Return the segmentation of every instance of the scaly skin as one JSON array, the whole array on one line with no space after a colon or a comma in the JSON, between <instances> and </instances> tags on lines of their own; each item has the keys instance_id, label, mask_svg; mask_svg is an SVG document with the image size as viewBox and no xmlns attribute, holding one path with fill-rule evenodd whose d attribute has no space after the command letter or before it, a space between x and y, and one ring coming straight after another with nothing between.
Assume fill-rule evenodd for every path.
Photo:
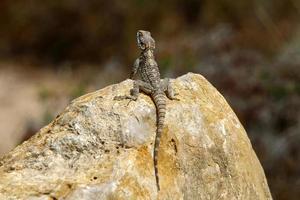
<instances>
[{"instance_id":1,"label":"scaly skin","mask_svg":"<svg viewBox=\"0 0 300 200\"><path fill-rule=\"evenodd\" d=\"M147 31L139 30L137 33L137 39L138 45L141 51L139 58L135 62L132 71L131 78L133 79L137 73L141 75L141 80L135 80L133 89L130 90L131 96L119 96L114 99L126 99L137 100L140 90L149 95L150 95L155 104L157 112L157 125L156 136L154 146L153 158L154 162L154 167L157 189L159 192L160 188L158 172L158 153L160 141L161 136L164 125L164 121L166 112L166 97L172 100L179 100L176 99L168 79L161 80L158 66L155 60L153 52L155 48L155 40L151 37L151 33Z\"/></svg>"}]
</instances>

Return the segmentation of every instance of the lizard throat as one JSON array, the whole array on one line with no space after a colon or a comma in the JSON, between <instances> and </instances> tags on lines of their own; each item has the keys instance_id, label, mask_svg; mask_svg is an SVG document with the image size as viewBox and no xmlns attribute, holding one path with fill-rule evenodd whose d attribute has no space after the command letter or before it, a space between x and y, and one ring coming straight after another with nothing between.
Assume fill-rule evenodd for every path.
<instances>
[{"instance_id":1,"label":"lizard throat","mask_svg":"<svg viewBox=\"0 0 300 200\"><path fill-rule=\"evenodd\" d=\"M149 49L145 49L142 53L143 57L147 59L151 59L149 58L154 59L154 57L153 50Z\"/></svg>"}]
</instances>

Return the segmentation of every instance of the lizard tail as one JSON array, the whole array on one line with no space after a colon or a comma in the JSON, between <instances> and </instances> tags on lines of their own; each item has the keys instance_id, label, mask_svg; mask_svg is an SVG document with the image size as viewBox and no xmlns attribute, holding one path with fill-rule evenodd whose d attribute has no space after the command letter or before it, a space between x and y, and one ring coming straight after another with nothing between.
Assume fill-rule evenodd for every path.
<instances>
[{"instance_id":1,"label":"lizard tail","mask_svg":"<svg viewBox=\"0 0 300 200\"><path fill-rule=\"evenodd\" d=\"M160 189L159 178L158 173L158 169L157 165L158 161L158 153L160 142L160 140L164 124L165 115L166 111L166 100L165 95L163 92L159 91L153 94L153 99L156 106L157 114L157 127L155 140L154 147L153 157L154 163L154 167L156 182L157 188L159 192Z\"/></svg>"}]
</instances>

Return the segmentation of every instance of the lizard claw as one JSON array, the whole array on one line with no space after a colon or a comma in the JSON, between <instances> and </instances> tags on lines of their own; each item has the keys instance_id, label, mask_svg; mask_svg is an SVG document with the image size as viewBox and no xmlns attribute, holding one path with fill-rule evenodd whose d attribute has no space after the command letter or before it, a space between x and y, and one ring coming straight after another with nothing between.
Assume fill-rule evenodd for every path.
<instances>
[{"instance_id":1,"label":"lizard claw","mask_svg":"<svg viewBox=\"0 0 300 200\"><path fill-rule=\"evenodd\" d=\"M120 101L125 99L125 96L115 96L113 99L113 100Z\"/></svg>"},{"instance_id":2,"label":"lizard claw","mask_svg":"<svg viewBox=\"0 0 300 200\"><path fill-rule=\"evenodd\" d=\"M169 99L179 101L181 100L175 97L173 97Z\"/></svg>"},{"instance_id":3,"label":"lizard claw","mask_svg":"<svg viewBox=\"0 0 300 200\"><path fill-rule=\"evenodd\" d=\"M129 99L128 104L127 102L127 107L132 101L136 101L138 99Z\"/></svg>"},{"instance_id":4,"label":"lizard claw","mask_svg":"<svg viewBox=\"0 0 300 200\"><path fill-rule=\"evenodd\" d=\"M174 100L179 101L181 100L175 97L176 96L180 94L176 93L172 95L167 95L167 96L170 100Z\"/></svg>"},{"instance_id":5,"label":"lizard claw","mask_svg":"<svg viewBox=\"0 0 300 200\"><path fill-rule=\"evenodd\" d=\"M129 103L128 101L127 106L133 101L136 101L137 99L137 97L133 96L123 95L125 96L115 96L113 100L121 101L122 100L129 99Z\"/></svg>"},{"instance_id":6,"label":"lizard claw","mask_svg":"<svg viewBox=\"0 0 300 200\"><path fill-rule=\"evenodd\" d=\"M117 101L128 99L135 101L137 100L137 97L133 96L123 95L125 96L115 96L113 100L119 100Z\"/></svg>"},{"instance_id":7,"label":"lizard claw","mask_svg":"<svg viewBox=\"0 0 300 200\"><path fill-rule=\"evenodd\" d=\"M175 100L179 101L181 100L175 97L176 96L180 95L178 94L180 93L175 93L173 99L171 100Z\"/></svg>"}]
</instances>

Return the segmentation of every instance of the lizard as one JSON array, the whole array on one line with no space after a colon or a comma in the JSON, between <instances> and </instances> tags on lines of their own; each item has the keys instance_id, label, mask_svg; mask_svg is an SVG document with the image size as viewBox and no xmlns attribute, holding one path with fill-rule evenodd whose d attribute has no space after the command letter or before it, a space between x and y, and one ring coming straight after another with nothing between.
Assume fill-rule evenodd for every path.
<instances>
[{"instance_id":1,"label":"lizard","mask_svg":"<svg viewBox=\"0 0 300 200\"><path fill-rule=\"evenodd\" d=\"M152 99L156 107L157 119L156 135L154 145L153 156L154 168L157 190L160 191L160 188L158 172L158 153L162 131L163 130L166 111L166 98L173 100L180 100L175 98L175 94L171 86L169 78L166 78L161 80L158 65L155 60L154 53L155 45L155 41L152 37L150 31L138 30L137 33L137 44L141 52L139 57L135 60L130 77L130 79L134 79L133 87L130 91L130 95L118 96L114 99L128 99L136 101L140 92L141 91L150 96ZM140 75L140 80L136 80L135 77L136 75Z\"/></svg>"}]
</instances>

